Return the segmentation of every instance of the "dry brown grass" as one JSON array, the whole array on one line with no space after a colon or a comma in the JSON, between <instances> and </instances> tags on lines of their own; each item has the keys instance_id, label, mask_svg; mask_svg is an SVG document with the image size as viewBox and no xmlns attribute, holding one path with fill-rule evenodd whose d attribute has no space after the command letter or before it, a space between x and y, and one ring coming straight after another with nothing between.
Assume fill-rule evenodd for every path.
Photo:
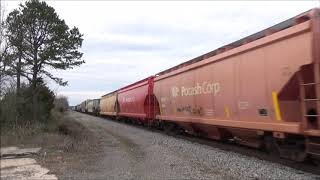
<instances>
[{"instance_id":1,"label":"dry brown grass","mask_svg":"<svg viewBox=\"0 0 320 180\"><path fill-rule=\"evenodd\" d=\"M93 133L89 131L86 127L69 117L67 113L62 113L55 111L52 114L54 120L50 123L42 124L35 124L31 126L27 127L21 127L3 132L1 132L1 147L7 146L30 147L41 147L43 155L46 156L47 160L43 159L46 163L50 163L50 158L53 158L59 154L59 156L70 156L70 154L84 154L92 152L96 152L98 148L98 140Z\"/></svg>"},{"instance_id":2,"label":"dry brown grass","mask_svg":"<svg viewBox=\"0 0 320 180\"><path fill-rule=\"evenodd\" d=\"M72 152L82 152L91 151L97 148L98 143L98 139L96 138L92 132L91 132L84 126L80 123L76 121L75 121L68 116L65 116L63 120L59 122L58 129L59 133L70 138L63 142L66 144L63 146L65 151Z\"/></svg>"},{"instance_id":3,"label":"dry brown grass","mask_svg":"<svg viewBox=\"0 0 320 180\"><path fill-rule=\"evenodd\" d=\"M36 147L41 147L42 149L40 153L36 158L39 163L45 167L49 168L51 172L55 174L59 177L64 177L64 173L69 170L76 169L81 169L87 166L88 164L93 163L100 157L101 150L99 144L99 139L95 137L95 135L84 126L67 115L69 113L62 113L55 111L51 113L55 121L49 124L44 125L39 123L29 127L18 128L14 130L1 133L1 146ZM80 159L82 163L78 163Z\"/></svg>"}]
</instances>

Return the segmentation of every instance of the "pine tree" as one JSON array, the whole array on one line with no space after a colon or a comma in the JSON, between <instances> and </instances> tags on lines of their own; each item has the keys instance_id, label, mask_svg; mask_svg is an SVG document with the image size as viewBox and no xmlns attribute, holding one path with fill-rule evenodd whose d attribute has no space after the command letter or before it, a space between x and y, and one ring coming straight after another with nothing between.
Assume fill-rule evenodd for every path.
<instances>
[{"instance_id":1,"label":"pine tree","mask_svg":"<svg viewBox=\"0 0 320 180\"><path fill-rule=\"evenodd\" d=\"M38 90L37 88L39 80L45 77L45 76L53 80L60 85L64 86L68 84L66 80L65 82L62 78L53 76L48 69L59 69L64 70L71 69L84 63L84 62L81 58L83 54L77 50L82 46L83 36L75 26L71 30L64 21L60 19L53 7L48 6L46 2L37 0L30 0L23 5L21 4L19 9L17 9L10 13L7 19L8 24L12 25L7 34L11 37L10 43L12 47L15 47L18 61L15 66L17 74L22 76L29 80L32 90L33 120L37 120L38 101L37 103Z\"/></svg>"}]
</instances>

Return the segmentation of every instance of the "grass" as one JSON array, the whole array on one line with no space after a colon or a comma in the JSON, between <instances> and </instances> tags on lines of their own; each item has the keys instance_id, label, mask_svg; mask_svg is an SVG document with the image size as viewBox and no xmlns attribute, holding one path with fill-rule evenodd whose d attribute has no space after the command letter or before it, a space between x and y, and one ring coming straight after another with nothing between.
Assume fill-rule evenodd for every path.
<instances>
[{"instance_id":1,"label":"grass","mask_svg":"<svg viewBox=\"0 0 320 180\"><path fill-rule=\"evenodd\" d=\"M39 122L29 126L18 127L11 129L1 128L1 147L8 146L33 147L41 147L49 149L52 149L69 152L83 151L89 149L94 148L91 143L95 143L95 138L91 132L85 127L81 124L70 117L67 112L63 113L53 110L50 119L45 123L39 123Z\"/></svg>"},{"instance_id":2,"label":"grass","mask_svg":"<svg viewBox=\"0 0 320 180\"><path fill-rule=\"evenodd\" d=\"M99 157L99 139L95 137L93 133L80 123L70 117L68 112L64 113L61 113L57 111L52 111L51 118L47 123L38 123L28 127L21 127L9 130L9 128L1 132L1 147L8 146L17 146L22 148L41 147L42 149L39 156L36 157L37 161L42 165L50 169L51 172L56 174L60 177L63 177L66 170L75 168L81 169L87 164L95 161L93 157ZM78 163L80 158L82 163Z\"/></svg>"}]
</instances>

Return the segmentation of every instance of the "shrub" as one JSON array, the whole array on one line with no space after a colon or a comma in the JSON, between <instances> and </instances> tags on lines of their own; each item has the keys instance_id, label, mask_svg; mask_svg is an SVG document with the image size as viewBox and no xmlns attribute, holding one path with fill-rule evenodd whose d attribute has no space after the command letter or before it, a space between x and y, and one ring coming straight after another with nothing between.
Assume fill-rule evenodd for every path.
<instances>
[{"instance_id":1,"label":"shrub","mask_svg":"<svg viewBox=\"0 0 320 180\"><path fill-rule=\"evenodd\" d=\"M58 96L60 97L55 98L54 102L54 106L56 110L60 112L64 112L68 110L69 106L68 100L67 97L63 96Z\"/></svg>"},{"instance_id":2,"label":"shrub","mask_svg":"<svg viewBox=\"0 0 320 180\"><path fill-rule=\"evenodd\" d=\"M26 84L22 84L20 91L20 95L18 97L15 87L11 87L6 89L4 95L0 101L0 121L2 130L5 127L10 129L14 127L25 126L30 125L37 122L32 122L32 92L30 86ZM38 113L38 117L37 121L43 123L47 123L50 119L50 113L54 106L54 100L55 96L53 92L48 88L46 84L41 81L39 83L37 91L38 91L38 108L36 112Z\"/></svg>"}]
</instances>

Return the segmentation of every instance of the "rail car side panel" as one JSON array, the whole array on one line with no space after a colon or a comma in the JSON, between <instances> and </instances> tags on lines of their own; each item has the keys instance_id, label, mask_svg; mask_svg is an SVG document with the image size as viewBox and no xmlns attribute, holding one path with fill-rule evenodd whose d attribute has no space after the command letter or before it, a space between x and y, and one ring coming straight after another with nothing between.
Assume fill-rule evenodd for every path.
<instances>
[{"instance_id":1,"label":"rail car side panel","mask_svg":"<svg viewBox=\"0 0 320 180\"><path fill-rule=\"evenodd\" d=\"M86 106L87 112L92 113L93 113L93 100L88 100Z\"/></svg>"},{"instance_id":2,"label":"rail car side panel","mask_svg":"<svg viewBox=\"0 0 320 180\"><path fill-rule=\"evenodd\" d=\"M312 55L312 34L309 21L302 23L247 44L174 71L167 74L161 75L155 78L154 92L158 100L160 98L160 114L157 118L163 120L177 121L183 123L190 123L216 125L222 127L285 132L292 133L300 133L300 124L302 115L300 111L299 96L299 85L297 82L297 73L303 65L311 64L313 62Z\"/></svg>"},{"instance_id":3,"label":"rail car side panel","mask_svg":"<svg viewBox=\"0 0 320 180\"><path fill-rule=\"evenodd\" d=\"M128 86L119 90L118 93L119 112L118 114L119 116L137 118L141 120L149 120L154 118L154 113L153 115L150 110L154 108L149 106L153 106L152 102L148 100L152 96L153 82L153 78L148 78Z\"/></svg>"},{"instance_id":4,"label":"rail car side panel","mask_svg":"<svg viewBox=\"0 0 320 180\"><path fill-rule=\"evenodd\" d=\"M96 115L98 115L100 112L100 99L94 99L92 100L93 102L92 113Z\"/></svg>"},{"instance_id":5,"label":"rail car side panel","mask_svg":"<svg viewBox=\"0 0 320 180\"><path fill-rule=\"evenodd\" d=\"M80 110L81 112L85 112L88 110L86 108L87 100L83 101L80 105Z\"/></svg>"},{"instance_id":6,"label":"rail car side panel","mask_svg":"<svg viewBox=\"0 0 320 180\"><path fill-rule=\"evenodd\" d=\"M101 97L100 102L100 114L103 115L112 116L116 116L118 111L117 102L117 92L112 92L114 93L111 93Z\"/></svg>"}]
</instances>

